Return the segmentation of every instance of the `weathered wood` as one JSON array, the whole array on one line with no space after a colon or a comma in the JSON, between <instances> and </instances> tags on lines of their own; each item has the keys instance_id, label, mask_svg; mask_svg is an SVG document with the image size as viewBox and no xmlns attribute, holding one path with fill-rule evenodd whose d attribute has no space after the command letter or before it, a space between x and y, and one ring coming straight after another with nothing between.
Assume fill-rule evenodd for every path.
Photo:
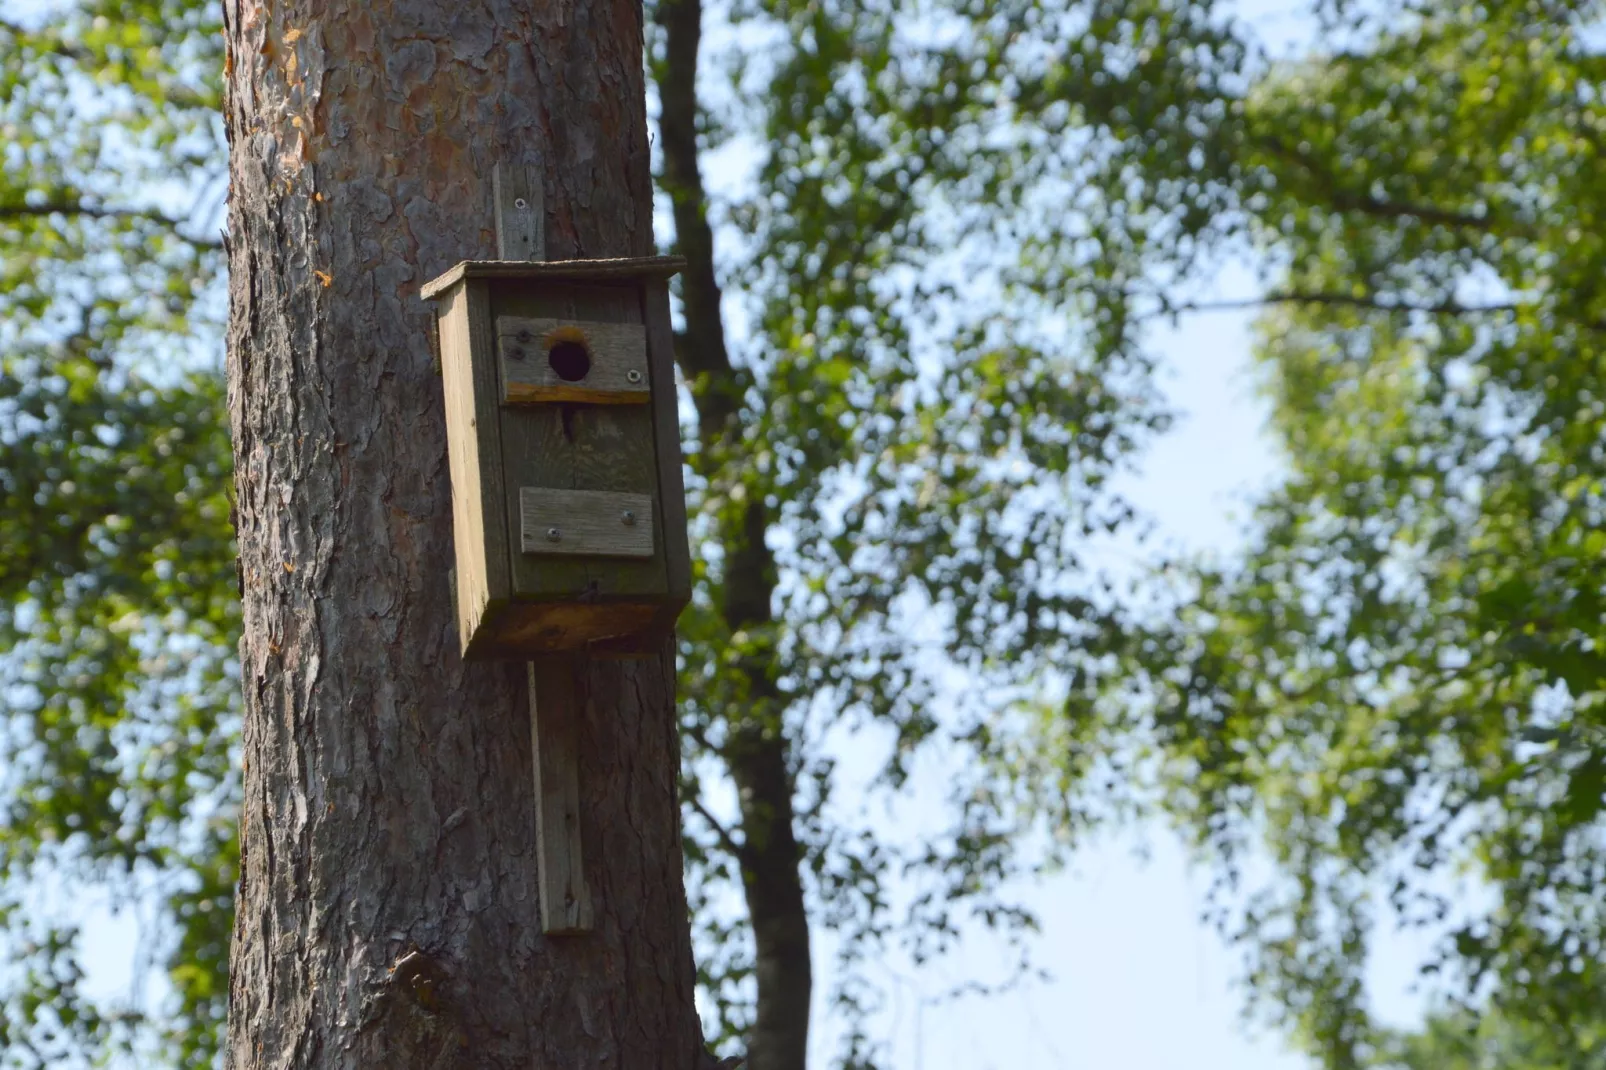
<instances>
[{"instance_id":1,"label":"weathered wood","mask_svg":"<svg viewBox=\"0 0 1606 1070\"><path fill-rule=\"evenodd\" d=\"M538 167L499 161L493 167L493 195L498 251L499 258L508 261L537 261L545 259L544 222L544 193L541 173Z\"/></svg>"},{"instance_id":2,"label":"weathered wood","mask_svg":"<svg viewBox=\"0 0 1606 1070\"><path fill-rule=\"evenodd\" d=\"M646 282L643 291L643 318L648 334L648 358L651 381L662 385L653 398L652 415L666 570L666 608L670 628L691 597L691 569L677 391L672 388L675 381L674 341L672 332L667 279Z\"/></svg>"},{"instance_id":3,"label":"weathered wood","mask_svg":"<svg viewBox=\"0 0 1606 1070\"><path fill-rule=\"evenodd\" d=\"M649 401L651 380L646 349L646 330L640 323L599 323L558 319L503 316L497 319L498 349L501 360L504 402L511 403L581 402L607 404L637 404ZM555 347L564 344L580 345L589 363L582 377L565 377L550 355Z\"/></svg>"},{"instance_id":4,"label":"weathered wood","mask_svg":"<svg viewBox=\"0 0 1606 1070\"><path fill-rule=\"evenodd\" d=\"M513 602L499 611L485 641L486 657L526 660L532 648L550 652L595 652L602 643L605 650L629 637L628 651L645 652L639 638L654 628L660 607L656 602L609 599L600 599L596 602L580 603L571 601ZM655 633L661 647L662 633Z\"/></svg>"},{"instance_id":5,"label":"weathered wood","mask_svg":"<svg viewBox=\"0 0 1606 1070\"><path fill-rule=\"evenodd\" d=\"M477 347L487 345L491 327L487 284L477 281L461 284L451 294L439 318L439 331L448 441L448 464L451 477L457 612L462 653L467 657L489 609L508 600L510 593L507 508L503 493L502 450L497 409L498 388L493 369L477 365L472 355Z\"/></svg>"},{"instance_id":6,"label":"weathered wood","mask_svg":"<svg viewBox=\"0 0 1606 1070\"><path fill-rule=\"evenodd\" d=\"M559 656L540 658L528 664L537 814L537 840L542 926L547 934L580 934L593 928L593 904L585 881L581 838L578 731L585 704L577 682L585 670L585 660Z\"/></svg>"},{"instance_id":7,"label":"weathered wood","mask_svg":"<svg viewBox=\"0 0 1606 1070\"><path fill-rule=\"evenodd\" d=\"M536 404L501 407L504 456L507 460L506 508L510 517L519 516L521 487L580 489L645 494L658 498L651 405ZM577 599L593 604L609 600L661 601L666 591L665 564L661 555L645 558L534 557L515 553L510 564L510 584L515 600ZM535 288L499 279L491 284L497 316L578 320L596 324L640 324L640 291L636 284L545 284ZM662 546L661 506L654 509L653 545Z\"/></svg>"},{"instance_id":8,"label":"weathered wood","mask_svg":"<svg viewBox=\"0 0 1606 1070\"><path fill-rule=\"evenodd\" d=\"M685 265L684 258L677 256L652 256L633 258L608 258L536 262L528 261L463 261L423 285L419 292L422 299L433 299L464 278L510 279L529 278L593 279L597 280L622 279L667 278L677 274Z\"/></svg>"},{"instance_id":9,"label":"weathered wood","mask_svg":"<svg viewBox=\"0 0 1606 1070\"><path fill-rule=\"evenodd\" d=\"M527 665L534 777L534 801L542 930L550 935L589 933L593 924L592 904L585 882L579 807L579 757L576 740L580 701L576 679L587 667L582 653L578 659L543 657ZM498 182L495 190L497 243L500 257L545 260L544 242L528 229L525 215L531 204L515 187L538 188L540 178L525 175L517 182ZM504 390L511 384L508 363L520 364L526 355L518 335L528 330L515 327L514 351L502 350ZM530 509L522 497L518 503L525 552L529 552ZM557 515L546 518L553 533L561 535L555 526ZM482 350L483 363L490 364L492 350ZM572 541L582 542L583 529L574 531ZM533 505L540 512L539 498Z\"/></svg>"},{"instance_id":10,"label":"weathered wood","mask_svg":"<svg viewBox=\"0 0 1606 1070\"><path fill-rule=\"evenodd\" d=\"M524 554L592 556L649 557L653 555L652 495L527 487L520 490L521 544Z\"/></svg>"}]
</instances>

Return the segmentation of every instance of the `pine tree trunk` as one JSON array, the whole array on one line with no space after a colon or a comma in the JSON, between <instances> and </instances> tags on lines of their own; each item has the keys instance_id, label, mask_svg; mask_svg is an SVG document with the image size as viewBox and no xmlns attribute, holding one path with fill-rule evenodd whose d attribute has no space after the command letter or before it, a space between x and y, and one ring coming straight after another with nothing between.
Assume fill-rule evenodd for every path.
<instances>
[{"instance_id":1,"label":"pine tree trunk","mask_svg":"<svg viewBox=\"0 0 1606 1070\"><path fill-rule=\"evenodd\" d=\"M585 1068L692 1070L701 1062L678 830L672 659L594 663L581 739L582 833L597 930L588 936L544 938L539 925L529 711L523 664L461 664L447 578L452 542L441 381L433 367L420 284L463 258L494 256L491 166L540 160L545 170L549 257L647 255L652 247L649 157L645 127L640 6L638 0L296 2L279 5L227 0L228 126L232 147L229 373L245 624L240 660L245 700L241 888L231 964L230 1067Z\"/></svg>"}]
</instances>

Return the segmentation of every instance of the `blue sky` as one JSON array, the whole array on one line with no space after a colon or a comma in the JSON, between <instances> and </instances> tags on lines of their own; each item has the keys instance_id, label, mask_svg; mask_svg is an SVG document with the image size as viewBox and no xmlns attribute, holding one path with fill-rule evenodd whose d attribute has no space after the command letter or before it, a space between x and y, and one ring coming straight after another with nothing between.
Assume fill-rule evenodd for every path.
<instances>
[{"instance_id":1,"label":"blue sky","mask_svg":"<svg viewBox=\"0 0 1606 1070\"><path fill-rule=\"evenodd\" d=\"M922 972L886 970L898 998L883 1019L896 1070L1309 1070L1315 1063L1290 1050L1283 1035L1244 1020L1245 998L1236 954L1198 917L1210 875L1190 867L1176 835L1158 823L1126 831L1080 850L1068 871L1035 887L1028 896L1045 925L1034 956L1055 980L992 998L937 1004L924 1001L968 977L998 977L1008 967L1004 952L985 936ZM1264 434L1265 412L1250 381L1249 315L1237 312L1193 315L1155 337L1164 359L1163 378L1179 423L1150 450L1142 470L1122 489L1160 524L1159 537L1176 546L1228 553L1236 546L1250 496L1277 476L1276 451ZM1426 937L1383 933L1368 972L1373 1011L1384 1022L1405 1026L1420 1020L1421 1001L1411 988L1416 964L1426 958ZM1251 294L1254 282L1246 273L1228 272L1217 282L1218 296ZM832 1045L828 1022L817 1032L810 1065L824 1067Z\"/></svg>"},{"instance_id":2,"label":"blue sky","mask_svg":"<svg viewBox=\"0 0 1606 1070\"><path fill-rule=\"evenodd\" d=\"M1034 957L1055 979L996 997L939 1004L922 1003L967 976L998 977L1007 969L1004 951L980 936L951 958L892 982L898 997L885 1020L897 1070L1299 1070L1312 1064L1289 1051L1280 1035L1245 1027L1235 957L1214 931L1197 920L1209 875L1191 871L1175 836L1160 825L1126 831L1080 850L1068 871L1035 887L1028 896L1045 926ZM1248 315L1222 313L1192 316L1156 337L1165 361L1163 379L1179 421L1150 451L1142 471L1123 489L1160 524L1160 537L1174 545L1228 552L1234 545L1246 495L1276 474L1273 450L1260 431L1265 419L1248 380ZM824 1067L831 1047L829 1023L818 1034L811 1063ZM1223 284L1241 283L1233 292L1249 292L1251 279L1233 277Z\"/></svg>"}]
</instances>

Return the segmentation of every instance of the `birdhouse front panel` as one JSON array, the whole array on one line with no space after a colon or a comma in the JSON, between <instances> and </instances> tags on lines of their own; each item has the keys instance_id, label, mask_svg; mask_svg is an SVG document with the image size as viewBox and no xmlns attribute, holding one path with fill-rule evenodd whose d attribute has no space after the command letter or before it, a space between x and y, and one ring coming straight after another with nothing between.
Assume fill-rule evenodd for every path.
<instances>
[{"instance_id":1,"label":"birdhouse front panel","mask_svg":"<svg viewBox=\"0 0 1606 1070\"><path fill-rule=\"evenodd\" d=\"M651 261L660 274L624 270L632 261L472 265L452 284L450 273L431 285L442 299L439 327L453 489L460 633L465 657L525 657L562 650L641 650L670 629L689 597L689 572L667 299L661 260ZM613 274L586 274L598 264L614 265Z\"/></svg>"}]
</instances>

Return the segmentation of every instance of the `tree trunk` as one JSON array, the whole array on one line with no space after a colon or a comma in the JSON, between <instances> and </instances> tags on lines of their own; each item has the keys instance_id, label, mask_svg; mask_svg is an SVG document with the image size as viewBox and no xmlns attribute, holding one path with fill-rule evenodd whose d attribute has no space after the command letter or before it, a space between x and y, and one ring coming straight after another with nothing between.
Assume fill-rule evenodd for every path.
<instances>
[{"instance_id":1,"label":"tree trunk","mask_svg":"<svg viewBox=\"0 0 1606 1070\"><path fill-rule=\"evenodd\" d=\"M245 700L242 877L231 960L230 1067L581 1068L693 1070L701 1061L680 853L672 658L592 664L580 746L584 855L597 929L586 936L543 938L538 909L529 708L522 663L460 663L447 577L452 543L443 402L418 285L464 258L495 256L490 170L498 160L544 166L550 258L645 255L653 244L638 0L290 2L225 1L232 181L229 376L245 623L240 662Z\"/></svg>"},{"instance_id":2,"label":"tree trunk","mask_svg":"<svg viewBox=\"0 0 1606 1070\"><path fill-rule=\"evenodd\" d=\"M812 989L810 933L802 880L800 847L795 834L794 786L782 716L785 711L768 640L757 640L760 650L743 660L749 702L725 712L731 729L720 753L737 787L742 834L738 852L746 903L755 938L756 1015L747 1044L748 1070L805 1070ZM686 378L692 383L701 436L700 465L715 484L729 480L742 460L739 408L748 379L730 363L723 327L710 228L698 162L696 86L702 9L700 0L659 0L656 19L664 31L663 75L659 79L665 186L671 200L679 250L688 260L683 282L686 341L678 354ZM772 636L776 568L766 537L769 520L761 488L750 488L746 507L720 529L724 566L721 612L729 632Z\"/></svg>"}]
</instances>

